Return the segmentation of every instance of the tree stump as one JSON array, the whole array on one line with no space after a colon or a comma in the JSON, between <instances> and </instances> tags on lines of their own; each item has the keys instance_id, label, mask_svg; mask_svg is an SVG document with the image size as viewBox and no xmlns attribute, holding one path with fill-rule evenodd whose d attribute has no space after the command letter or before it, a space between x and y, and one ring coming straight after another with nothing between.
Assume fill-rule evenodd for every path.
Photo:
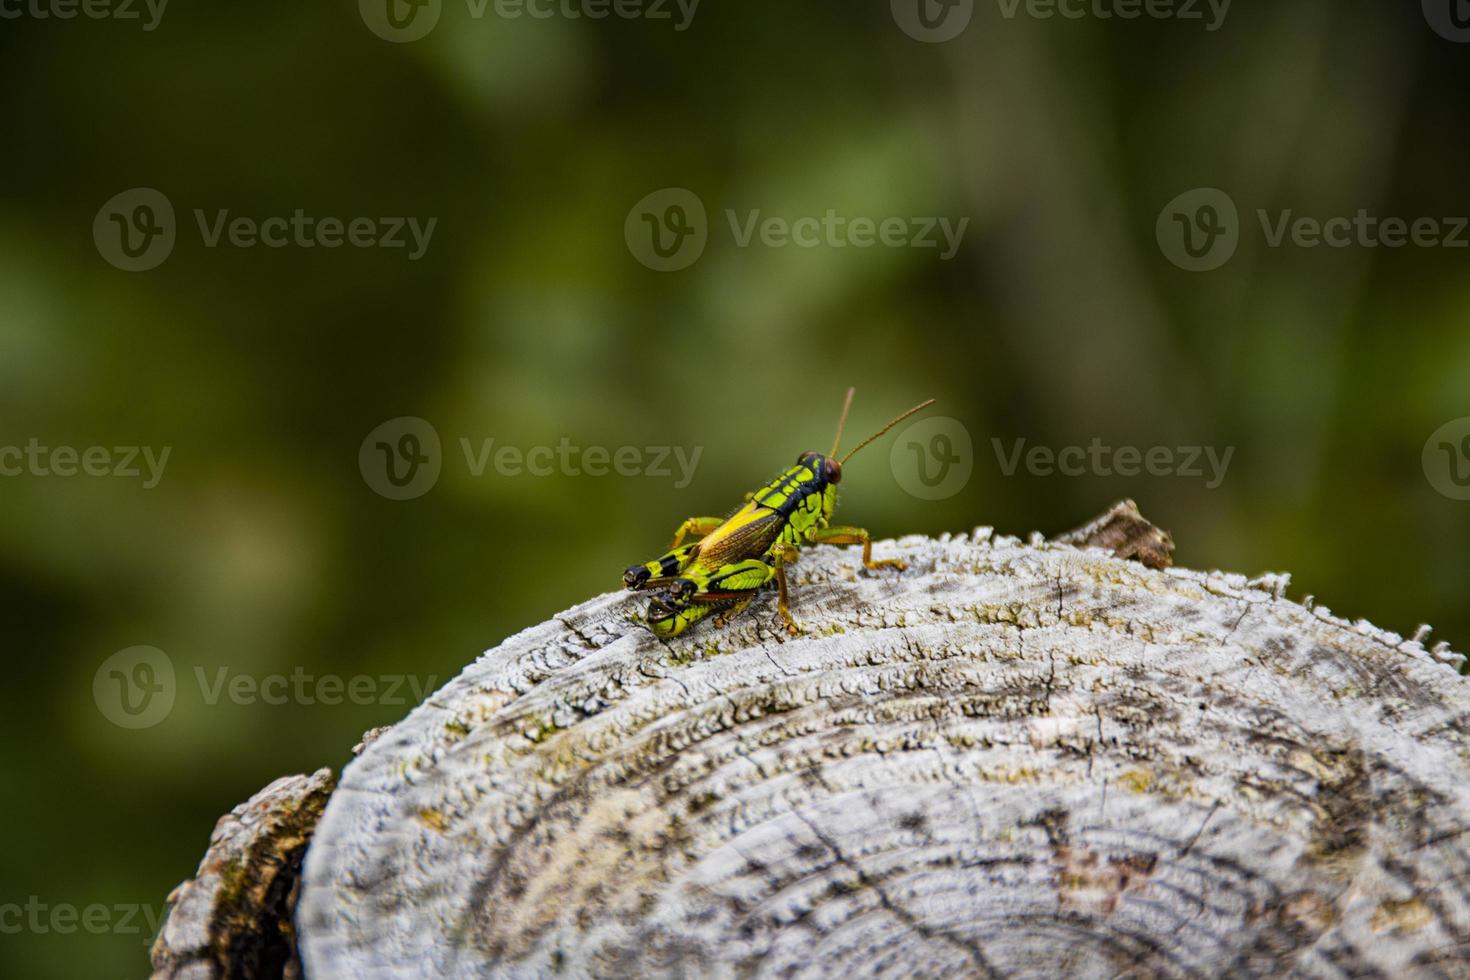
<instances>
[{"instance_id":1,"label":"tree stump","mask_svg":"<svg viewBox=\"0 0 1470 980\"><path fill-rule=\"evenodd\" d=\"M722 630L701 627L664 642L638 624L644 599L606 594L506 640L366 748L346 769L308 849L296 922L308 980L418 976L982 976L987 977L1470 976L1470 693L1454 653L1402 637L1284 597L1288 579L1167 569L1167 540L1126 505L1056 543L974 534L877 543L875 556L905 558L907 571L863 572L856 549L810 548L793 571L793 612L807 634L787 637L770 596Z\"/></svg>"}]
</instances>

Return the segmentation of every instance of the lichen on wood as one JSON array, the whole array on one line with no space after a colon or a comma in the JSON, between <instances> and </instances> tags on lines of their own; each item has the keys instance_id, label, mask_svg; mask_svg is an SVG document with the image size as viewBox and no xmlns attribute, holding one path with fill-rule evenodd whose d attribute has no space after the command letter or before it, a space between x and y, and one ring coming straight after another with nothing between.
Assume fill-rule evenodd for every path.
<instances>
[{"instance_id":1,"label":"lichen on wood","mask_svg":"<svg viewBox=\"0 0 1470 980\"><path fill-rule=\"evenodd\" d=\"M1286 599L1287 580L1149 567L1109 551L1166 542L1136 527L1104 550L976 533L877 543L876 556L906 558L907 571L863 572L855 549L810 548L794 570L793 613L808 632L790 639L765 600L727 627L659 641L637 622L640 603L620 592L596 598L504 641L368 747L345 771L307 854L298 919L304 964L311 980L415 976L1237 976L1470 976L1470 694L1450 652Z\"/></svg>"}]
</instances>

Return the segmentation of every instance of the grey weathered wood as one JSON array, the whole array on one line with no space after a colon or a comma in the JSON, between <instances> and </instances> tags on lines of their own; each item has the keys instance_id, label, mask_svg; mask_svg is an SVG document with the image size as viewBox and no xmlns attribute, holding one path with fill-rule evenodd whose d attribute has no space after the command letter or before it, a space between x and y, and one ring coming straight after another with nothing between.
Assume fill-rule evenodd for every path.
<instances>
[{"instance_id":1,"label":"grey weathered wood","mask_svg":"<svg viewBox=\"0 0 1470 980\"><path fill-rule=\"evenodd\" d=\"M812 548L796 568L793 611L810 633L790 640L765 599L723 631L700 629L663 643L634 622L642 600L606 594L504 641L372 744L346 769L307 854L298 924L309 979L499 975L1083 976L1470 976L1470 693L1451 652L1288 600L1286 579L1151 568L1100 551L996 536L983 528L970 535L878 543L877 556L907 558L908 571L861 572L855 549Z\"/></svg>"}]
</instances>

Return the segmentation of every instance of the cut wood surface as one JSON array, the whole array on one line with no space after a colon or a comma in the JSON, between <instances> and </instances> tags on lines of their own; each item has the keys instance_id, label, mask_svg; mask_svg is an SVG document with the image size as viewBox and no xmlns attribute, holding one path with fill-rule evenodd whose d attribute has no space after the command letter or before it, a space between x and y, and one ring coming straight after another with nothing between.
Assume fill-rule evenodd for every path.
<instances>
[{"instance_id":1,"label":"cut wood surface","mask_svg":"<svg viewBox=\"0 0 1470 980\"><path fill-rule=\"evenodd\" d=\"M605 594L506 640L372 743L346 769L308 849L297 921L308 980L430 976L1015 976L1019 977L1470 976L1470 691L1449 651L1287 599L1287 580L1149 567L1167 563L1168 536L1119 532L1113 511L1108 548L1131 547L1139 561L1072 544L974 534L876 543L875 557L904 557L907 571L862 571L857 549L810 548L793 571L793 613L808 633L792 639L779 627L773 594L722 630L701 627L664 642L636 622L646 600L623 593Z\"/></svg>"}]
</instances>

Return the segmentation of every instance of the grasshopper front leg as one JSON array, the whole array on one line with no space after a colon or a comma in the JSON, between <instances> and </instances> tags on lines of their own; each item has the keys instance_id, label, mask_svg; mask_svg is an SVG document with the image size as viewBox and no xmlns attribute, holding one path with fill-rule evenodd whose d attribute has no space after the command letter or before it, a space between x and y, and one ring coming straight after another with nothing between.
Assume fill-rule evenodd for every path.
<instances>
[{"instance_id":1,"label":"grasshopper front leg","mask_svg":"<svg viewBox=\"0 0 1470 980\"><path fill-rule=\"evenodd\" d=\"M872 560L872 545L869 533L866 529L850 526L833 526L823 529L818 529L812 534L811 542L839 545L861 544L863 548L862 560L865 568L870 570L885 567L891 567L903 570L907 568L906 562L898 559Z\"/></svg>"},{"instance_id":2,"label":"grasshopper front leg","mask_svg":"<svg viewBox=\"0 0 1470 980\"><path fill-rule=\"evenodd\" d=\"M804 632L791 615L789 608L789 588L784 566L795 562L799 554L798 549L791 545L777 543L770 552L773 562L773 570L778 583L778 611L790 635L797 636Z\"/></svg>"}]
</instances>

